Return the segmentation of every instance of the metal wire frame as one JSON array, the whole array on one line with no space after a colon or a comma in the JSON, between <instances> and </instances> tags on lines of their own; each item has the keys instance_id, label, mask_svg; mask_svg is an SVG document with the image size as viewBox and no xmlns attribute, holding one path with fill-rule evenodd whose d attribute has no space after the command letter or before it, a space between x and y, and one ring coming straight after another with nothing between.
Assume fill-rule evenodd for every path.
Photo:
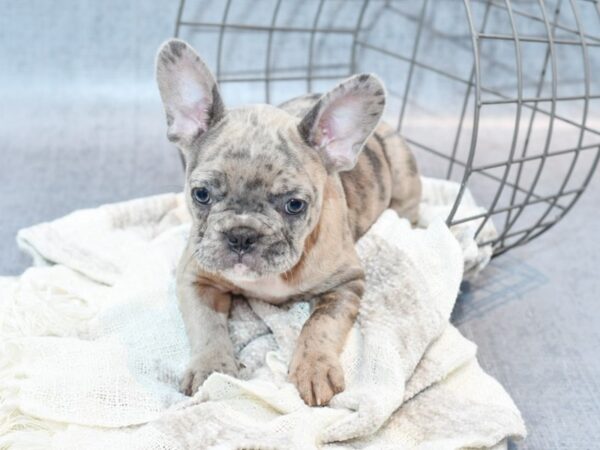
<instances>
[{"instance_id":1,"label":"metal wire frame","mask_svg":"<svg viewBox=\"0 0 600 450\"><path fill-rule=\"evenodd\" d=\"M388 86L388 91L396 94L402 101L398 111L396 127L417 152L422 151L437 158L445 167L445 178L460 180L460 189L447 219L449 225L477 221L477 235L490 220L499 231L497 238L479 242L493 245L495 256L538 237L567 214L587 187L600 159L600 131L597 122L590 122L590 102L600 100L600 90L592 91L592 69L590 49L600 48L600 0L557 0L551 5L551 0L533 0L527 3L507 0L462 0L468 39L461 39L452 31L440 29L432 18L439 6L435 0L424 0L418 3L395 0L355 0L348 2L356 11L355 20L349 20L342 26L331 24L332 10L326 7L331 0L314 0L316 7L308 21L309 26L280 21L281 5L291 0L274 0L267 24L230 18L231 5L250 0L227 0L216 4L224 10L220 20L212 21L197 17L186 17L186 4L194 0L180 0L175 23L175 36L180 36L183 31L200 28L218 32L216 74L220 83L238 83L252 88L253 83L263 83L265 102L271 102L273 86L278 82L305 82L306 92L312 92L316 81L335 80L368 68L361 65L363 52L374 52L387 61L404 63L408 69L402 83ZM465 87L452 140L446 147L433 146L406 131L405 121L410 118L408 105L418 100L414 84L416 71L431 74ZM498 104L515 107L511 137L502 160L482 163L476 158L486 150L480 134L483 113ZM264 69L229 71L224 56L224 37L250 31L267 37L265 55L256 54L257 59L264 57ZM371 32L379 18L393 13L415 25L410 51L395 50L393 45L383 45L371 39ZM426 60L422 36L441 38L451 48L470 51L472 57L464 63L470 66L469 76L459 75ZM306 63L281 70L274 66L274 36L295 40L299 34L308 37ZM564 46L580 49L583 65L580 79L568 80L572 86L582 86L583 94L558 94L567 81L559 75L558 48ZM338 35L353 39L347 63L316 63L320 49L317 36ZM486 85L482 78L483 64L491 64L517 79L511 96L498 87ZM563 170L559 190L550 194L545 191L543 178L551 161L560 157L572 157ZM485 205L487 211L466 217L459 215L461 201L468 186ZM524 47L528 44L540 45L544 61L538 73L531 72L524 57ZM555 149L555 134L558 126L568 126L577 131L577 144ZM513 49L512 61L484 50L484 43L509 43ZM579 8L585 3L595 5L597 27L585 29ZM495 184L495 191L482 200L475 188L474 174ZM548 118L544 137L540 143L532 137L539 117ZM565 102L581 102L580 115L558 111ZM510 24L506 31L499 32L490 28L499 13ZM523 22L543 27L544 33L521 32ZM589 155L583 172L578 164L584 154ZM525 217L539 207L545 208L537 216ZM535 86L534 95L525 95L525 87ZM539 163L534 171L526 169L527 163ZM566 16L572 17L571 23L562 19ZM579 180L577 188L570 185ZM590 135L596 140L588 143Z\"/></svg>"}]
</instances>

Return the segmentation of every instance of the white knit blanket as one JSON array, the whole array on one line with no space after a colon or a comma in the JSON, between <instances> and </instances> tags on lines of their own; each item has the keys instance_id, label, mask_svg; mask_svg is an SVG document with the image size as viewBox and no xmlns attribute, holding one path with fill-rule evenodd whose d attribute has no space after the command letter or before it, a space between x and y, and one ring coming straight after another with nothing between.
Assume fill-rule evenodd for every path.
<instances>
[{"instance_id":1,"label":"white knit blanket","mask_svg":"<svg viewBox=\"0 0 600 450\"><path fill-rule=\"evenodd\" d=\"M309 314L307 303L278 307L261 302L235 300L229 326L239 362L245 367L238 379L217 373L210 376L193 399L178 393L178 381L187 363L189 347L175 297L174 271L186 239L188 217L180 195L169 194L79 211L60 219L20 231L17 242L34 257L36 265L17 278L0 278L0 448L113 449L259 449L412 449L501 448L508 437L522 438L526 433L520 414L504 389L478 366L475 347L448 322L465 267L471 277L489 261L490 248L478 248L472 237L477 224L465 224L450 231L439 217L446 214L458 187L450 183L425 179L421 229L415 229L388 210L356 245L366 272L366 288L357 323L349 334L342 356L347 388L326 407L307 408L286 378L288 362L300 329ZM467 195L458 215L477 213L472 197ZM496 231L487 225L482 238L487 239Z\"/></svg>"}]
</instances>

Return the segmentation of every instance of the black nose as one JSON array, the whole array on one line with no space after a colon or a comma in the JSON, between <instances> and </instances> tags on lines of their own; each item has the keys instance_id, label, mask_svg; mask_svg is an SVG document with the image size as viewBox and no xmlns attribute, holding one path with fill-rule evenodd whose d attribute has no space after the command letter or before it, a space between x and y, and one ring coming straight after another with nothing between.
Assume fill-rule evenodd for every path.
<instances>
[{"instance_id":1,"label":"black nose","mask_svg":"<svg viewBox=\"0 0 600 450\"><path fill-rule=\"evenodd\" d=\"M254 230L247 227L236 227L224 232L224 234L228 245L231 250L239 254L247 253L258 240L261 236Z\"/></svg>"}]
</instances>

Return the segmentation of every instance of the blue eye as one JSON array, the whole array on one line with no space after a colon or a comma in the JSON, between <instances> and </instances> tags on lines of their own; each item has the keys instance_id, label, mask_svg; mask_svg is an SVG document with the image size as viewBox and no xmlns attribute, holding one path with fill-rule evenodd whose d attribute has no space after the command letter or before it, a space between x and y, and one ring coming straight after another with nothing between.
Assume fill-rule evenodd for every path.
<instances>
[{"instance_id":1,"label":"blue eye","mask_svg":"<svg viewBox=\"0 0 600 450\"><path fill-rule=\"evenodd\" d=\"M294 215L301 213L305 209L306 205L306 202L302 200L294 198L292 198L286 203L285 207L285 211L287 214Z\"/></svg>"},{"instance_id":2,"label":"blue eye","mask_svg":"<svg viewBox=\"0 0 600 450\"><path fill-rule=\"evenodd\" d=\"M191 193L194 200L196 202L200 204L205 205L210 204L211 200L210 194L206 188L194 188Z\"/></svg>"}]
</instances>

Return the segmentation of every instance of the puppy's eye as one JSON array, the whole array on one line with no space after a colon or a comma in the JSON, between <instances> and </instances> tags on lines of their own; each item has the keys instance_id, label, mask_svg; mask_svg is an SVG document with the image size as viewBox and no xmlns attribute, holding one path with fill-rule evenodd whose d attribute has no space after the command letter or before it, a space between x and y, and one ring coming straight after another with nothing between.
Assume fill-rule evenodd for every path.
<instances>
[{"instance_id":1,"label":"puppy's eye","mask_svg":"<svg viewBox=\"0 0 600 450\"><path fill-rule=\"evenodd\" d=\"M211 199L209 191L205 188L194 188L191 193L194 200L196 202L200 204L205 205L209 204L211 201Z\"/></svg>"},{"instance_id":2,"label":"puppy's eye","mask_svg":"<svg viewBox=\"0 0 600 450\"><path fill-rule=\"evenodd\" d=\"M294 198L292 198L286 203L285 207L285 211L287 214L294 215L301 213L305 208L306 206L306 202L302 200Z\"/></svg>"}]
</instances>

